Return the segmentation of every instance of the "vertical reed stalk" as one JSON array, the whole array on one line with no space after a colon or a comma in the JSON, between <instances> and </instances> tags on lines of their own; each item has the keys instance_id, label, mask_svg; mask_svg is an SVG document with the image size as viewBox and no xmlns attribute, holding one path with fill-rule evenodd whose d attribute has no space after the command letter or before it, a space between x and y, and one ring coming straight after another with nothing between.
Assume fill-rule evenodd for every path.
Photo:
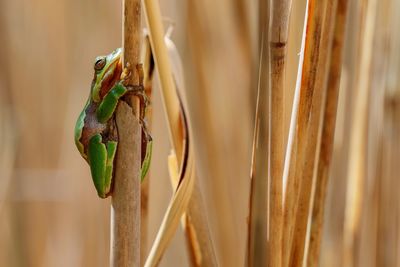
<instances>
[{"instance_id":1,"label":"vertical reed stalk","mask_svg":"<svg viewBox=\"0 0 400 267\"><path fill-rule=\"evenodd\" d=\"M293 195L286 195L287 198L297 198L290 202L295 204L288 210L294 213L295 218L288 218L288 220L295 220L292 243L290 236L288 238L289 244L285 244L291 247L288 262L290 266L301 266L303 262L304 253L306 241L307 223L309 214L309 205L311 198L314 173L314 168L319 150L318 146L322 129L321 124L321 114L323 110L326 92L327 65L333 30L333 13L335 13L336 3L331 1L316 1L310 0L308 8L308 17L305 47L305 55L302 74L302 82L300 91L298 116L296 124L297 134L296 132L297 141L296 162L294 171L289 169L289 173L295 173L294 177L289 174L289 178L300 180L291 183L291 185L300 185ZM293 229L288 229L289 235ZM289 253L286 249L284 253Z\"/></svg>"},{"instance_id":2,"label":"vertical reed stalk","mask_svg":"<svg viewBox=\"0 0 400 267\"><path fill-rule=\"evenodd\" d=\"M291 244L291 240L293 233L293 229L295 221L295 204L297 200L299 181L294 175L295 173L297 149L297 131L296 126L299 108L300 96L301 80L303 69L307 29L308 17L308 5L305 12L305 23L304 21L300 56L298 66L298 70L295 91L293 101L289 132L286 152L285 157L283 177L283 183L284 187L283 192L283 197L284 201L283 206L283 214L284 220L283 225L282 238L283 242L282 247L282 263L283 267L288 266L290 257Z\"/></svg>"},{"instance_id":3,"label":"vertical reed stalk","mask_svg":"<svg viewBox=\"0 0 400 267\"><path fill-rule=\"evenodd\" d=\"M114 267L125 266L140 266L140 197L141 141L142 130L139 122L140 106L138 99L132 99L131 103L132 108L124 102L119 103L116 113L119 141L115 174L114 189L112 197L111 216L111 249L110 265ZM141 9L140 0L123 0L123 64L132 73L131 77L130 84L139 84L139 75L136 70L136 67L139 62L141 35Z\"/></svg>"},{"instance_id":4,"label":"vertical reed stalk","mask_svg":"<svg viewBox=\"0 0 400 267\"><path fill-rule=\"evenodd\" d=\"M330 55L331 44L333 33L334 17L337 1L316 1L314 8L310 13L314 18L308 26L312 29L310 41L314 47L310 52L310 59L311 67L306 74L303 72L304 91L303 99L300 95L300 109L299 124L303 124L306 130L304 135L299 135L300 153L297 158L296 165L296 172L300 178L300 190L296 213L296 221L294 231L291 255L291 266L302 266L305 252L307 228L308 224L310 201L312 201L312 191L315 169L317 165L322 128L322 115L324 111L326 96L326 84ZM307 41L306 43L306 60L307 58Z\"/></svg>"},{"instance_id":5,"label":"vertical reed stalk","mask_svg":"<svg viewBox=\"0 0 400 267\"><path fill-rule=\"evenodd\" d=\"M270 185L270 218L268 256L269 266L273 266L280 267L282 263L282 231L283 223L282 200L282 194L283 182L282 178L283 170L285 135L285 117L284 113L285 109L284 105L285 101L284 97L285 93L285 71L289 21L291 4L291 0L274 0L271 1L270 16L271 22L269 26L269 37L270 67L269 79L270 83L270 101L269 105L270 109L270 117L269 121L270 129L269 147L270 151L269 161L270 171L269 169Z\"/></svg>"},{"instance_id":6,"label":"vertical reed stalk","mask_svg":"<svg viewBox=\"0 0 400 267\"><path fill-rule=\"evenodd\" d=\"M336 17L335 26L330 63L329 70L328 85L323 122L323 126L319 159L317 170L316 183L314 197L314 204L312 214L311 228L309 249L307 262L307 266L311 267L318 266L319 255L323 225L323 221L326 193L330 167L331 163L335 129L339 90L342 62L342 55L345 29L346 23L348 0L339 0L335 15Z\"/></svg>"}]
</instances>

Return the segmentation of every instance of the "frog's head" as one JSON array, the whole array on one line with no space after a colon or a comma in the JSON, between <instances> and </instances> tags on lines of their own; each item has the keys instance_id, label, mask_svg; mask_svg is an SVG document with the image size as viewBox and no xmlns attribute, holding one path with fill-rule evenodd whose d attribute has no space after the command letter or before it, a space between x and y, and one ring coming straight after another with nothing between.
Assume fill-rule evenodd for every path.
<instances>
[{"instance_id":1,"label":"frog's head","mask_svg":"<svg viewBox=\"0 0 400 267\"><path fill-rule=\"evenodd\" d=\"M106 56L100 56L96 58L94 65L94 77L92 83L91 97L94 102L99 102L109 91L113 87L115 83L119 81L122 71L121 53L121 49L119 48L110 54Z\"/></svg>"}]
</instances>

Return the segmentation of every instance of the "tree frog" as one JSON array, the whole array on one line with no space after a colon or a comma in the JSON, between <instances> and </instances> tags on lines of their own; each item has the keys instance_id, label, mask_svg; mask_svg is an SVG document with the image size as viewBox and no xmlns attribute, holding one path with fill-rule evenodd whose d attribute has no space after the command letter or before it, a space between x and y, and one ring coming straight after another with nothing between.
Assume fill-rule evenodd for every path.
<instances>
[{"instance_id":1,"label":"tree frog","mask_svg":"<svg viewBox=\"0 0 400 267\"><path fill-rule=\"evenodd\" d=\"M118 134L115 119L115 110L121 98L130 93L139 96L141 100L141 106L145 107L148 103L144 93L143 80L141 77L139 86L129 86L125 84L128 76L127 70L122 68L121 53L121 49L119 48L108 55L97 57L94 64L94 77L92 82L89 96L85 106L77 120L74 133L75 143L81 155L89 164L93 181L99 197L104 198L108 197L112 192L114 169L114 164L116 153L118 146ZM142 156L141 179L143 180L148 170L151 157L152 140L146 129L143 119L144 115L144 110L140 116L142 128Z\"/></svg>"}]
</instances>

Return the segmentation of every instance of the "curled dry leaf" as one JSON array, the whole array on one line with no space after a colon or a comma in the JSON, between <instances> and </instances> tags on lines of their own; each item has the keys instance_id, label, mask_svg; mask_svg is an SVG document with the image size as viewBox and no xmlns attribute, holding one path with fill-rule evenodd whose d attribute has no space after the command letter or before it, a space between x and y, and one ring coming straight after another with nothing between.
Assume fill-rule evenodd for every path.
<instances>
[{"instance_id":1,"label":"curled dry leaf","mask_svg":"<svg viewBox=\"0 0 400 267\"><path fill-rule=\"evenodd\" d=\"M183 158L179 173L176 177L177 172L173 170L177 164L176 163L176 155L170 156L169 162L170 174L172 174L171 180L178 181L178 184L171 199L165 215L155 240L150 251L150 253L146 261L145 266L155 266L160 260L171 239L175 233L180 221L180 219L186 210L191 196L194 184L194 172L193 149L191 149L189 140L187 134L183 141ZM185 130L188 134L188 127L185 119L183 119ZM182 114L184 118L184 112L182 109Z\"/></svg>"},{"instance_id":2,"label":"curled dry leaf","mask_svg":"<svg viewBox=\"0 0 400 267\"><path fill-rule=\"evenodd\" d=\"M186 210L191 197L194 185L195 176L193 155L193 149L191 144L189 141L189 126L186 117L186 113L181 102L180 104L180 118L179 118L182 130L182 143L181 147L183 148L180 166L178 168L178 160L173 150L169 158L169 171L174 189L174 193L171 199L155 240L152 246L148 257L144 266L156 266L166 249L178 226L182 216ZM179 58L176 53L176 49L171 40L170 41L166 36L165 41L168 45L167 47L173 56L173 66L175 71L174 74L178 72L179 74L173 75L181 78L176 79L178 85L183 85L182 76Z\"/></svg>"}]
</instances>

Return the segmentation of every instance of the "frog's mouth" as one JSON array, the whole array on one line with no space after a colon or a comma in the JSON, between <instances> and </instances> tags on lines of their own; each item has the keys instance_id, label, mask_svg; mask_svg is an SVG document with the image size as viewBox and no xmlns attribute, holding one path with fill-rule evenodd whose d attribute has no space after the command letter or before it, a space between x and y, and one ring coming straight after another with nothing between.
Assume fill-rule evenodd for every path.
<instances>
[{"instance_id":1,"label":"frog's mouth","mask_svg":"<svg viewBox=\"0 0 400 267\"><path fill-rule=\"evenodd\" d=\"M100 92L99 91L100 99L102 99L120 79L120 78L122 71L122 65L121 58L119 57L117 58L116 58L114 62L112 62L104 72L104 75L101 81Z\"/></svg>"}]
</instances>

